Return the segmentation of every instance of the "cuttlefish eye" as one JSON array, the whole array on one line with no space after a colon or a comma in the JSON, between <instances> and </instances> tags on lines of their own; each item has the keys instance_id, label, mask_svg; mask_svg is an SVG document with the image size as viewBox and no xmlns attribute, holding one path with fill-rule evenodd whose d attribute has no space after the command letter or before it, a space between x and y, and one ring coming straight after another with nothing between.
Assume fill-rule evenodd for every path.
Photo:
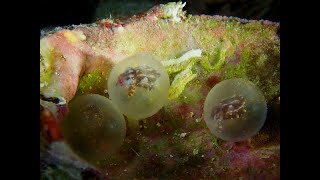
<instances>
[{"instance_id":1,"label":"cuttlefish eye","mask_svg":"<svg viewBox=\"0 0 320 180\"><path fill-rule=\"evenodd\" d=\"M168 92L170 84L168 75L162 64L151 56L146 54L138 54L123 60L114 66L108 78L107 87L110 98L119 108L122 113L130 119L135 119L137 120L149 117L159 111L167 101L168 97Z\"/></svg>"},{"instance_id":2,"label":"cuttlefish eye","mask_svg":"<svg viewBox=\"0 0 320 180\"><path fill-rule=\"evenodd\" d=\"M118 150L123 143L126 133L126 125L124 117L115 105L107 98L103 96L95 94L76 96L69 104L69 112L65 119L62 121L61 128L64 139L71 149L82 159L93 165L97 165Z\"/></svg>"},{"instance_id":3,"label":"cuttlefish eye","mask_svg":"<svg viewBox=\"0 0 320 180\"><path fill-rule=\"evenodd\" d=\"M233 78L235 79L224 80L213 87L206 98L204 106L204 118L208 128L217 137L227 141L240 141L245 140L255 135L262 127L266 119L267 109L266 101L261 91L250 81L243 79Z\"/></svg>"}]
</instances>

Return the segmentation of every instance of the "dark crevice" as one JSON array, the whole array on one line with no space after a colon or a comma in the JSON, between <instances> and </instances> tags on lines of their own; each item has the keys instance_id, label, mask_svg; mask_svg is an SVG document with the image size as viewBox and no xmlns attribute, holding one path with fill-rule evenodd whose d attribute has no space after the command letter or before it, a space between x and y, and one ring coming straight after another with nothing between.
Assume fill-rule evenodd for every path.
<instances>
[{"instance_id":1,"label":"dark crevice","mask_svg":"<svg viewBox=\"0 0 320 180\"><path fill-rule=\"evenodd\" d=\"M44 95L40 94L40 98L41 100L51 102L55 104L60 104L61 102L61 100L59 98L55 97L45 97Z\"/></svg>"}]
</instances>

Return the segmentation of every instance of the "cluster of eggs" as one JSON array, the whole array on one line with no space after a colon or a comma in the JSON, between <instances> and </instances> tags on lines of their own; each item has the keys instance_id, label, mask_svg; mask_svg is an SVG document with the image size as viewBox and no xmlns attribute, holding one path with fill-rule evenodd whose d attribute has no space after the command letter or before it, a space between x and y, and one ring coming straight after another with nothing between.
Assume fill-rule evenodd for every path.
<instances>
[{"instance_id":1,"label":"cluster of eggs","mask_svg":"<svg viewBox=\"0 0 320 180\"><path fill-rule=\"evenodd\" d=\"M126 125L123 113L131 121L137 121L144 118L150 117L161 109L167 101L168 92L170 84L168 75L165 69L160 62L149 55L143 54L139 54L123 60L116 65L112 69L108 78L107 87L111 101L106 97L95 94L89 94L75 97L69 104L69 112L61 125L61 129L65 141L73 151L84 160L94 165L99 166L100 162L110 155L117 151L123 143L126 133Z\"/></svg>"},{"instance_id":2,"label":"cluster of eggs","mask_svg":"<svg viewBox=\"0 0 320 180\"><path fill-rule=\"evenodd\" d=\"M128 58L118 63L112 70L108 78L107 86L110 100L104 96L93 94L84 95L76 97L69 103L69 113L66 118L62 123L61 127L64 138L66 142L77 155L86 161L94 165L119 149L125 139L126 133L126 124L123 114L131 120L135 121L152 116L162 108L167 101L167 99L170 83L168 75L165 69L160 62L149 55L144 54L140 54ZM204 106L204 118L207 125L211 132L216 136L224 140L231 141L240 141L251 137L257 133L263 125L266 118L267 109L265 99L261 92L254 84L247 80L241 79L230 79L221 82L213 87L206 98Z\"/></svg>"}]
</instances>

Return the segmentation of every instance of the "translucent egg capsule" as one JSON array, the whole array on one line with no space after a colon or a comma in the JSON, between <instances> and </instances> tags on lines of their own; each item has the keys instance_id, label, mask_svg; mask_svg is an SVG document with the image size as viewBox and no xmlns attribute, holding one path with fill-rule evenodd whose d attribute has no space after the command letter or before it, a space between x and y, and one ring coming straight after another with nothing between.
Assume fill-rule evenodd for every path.
<instances>
[{"instance_id":1,"label":"translucent egg capsule","mask_svg":"<svg viewBox=\"0 0 320 180\"><path fill-rule=\"evenodd\" d=\"M61 128L64 139L73 151L82 159L94 165L100 164L100 162L113 153L118 150L124 140L126 133L126 125L125 120L122 114L110 100L105 97L100 95L91 94L89 95L84 95L76 97L69 103L69 112L66 118L62 121Z\"/></svg>"},{"instance_id":2,"label":"translucent egg capsule","mask_svg":"<svg viewBox=\"0 0 320 180\"><path fill-rule=\"evenodd\" d=\"M149 117L159 111L167 101L168 97L168 92L170 84L168 75L165 69L159 61L155 60L152 56L145 54L139 54L123 60L117 64L115 66L109 74L107 86L110 98L119 108L121 112L131 119L137 120Z\"/></svg>"},{"instance_id":3,"label":"translucent egg capsule","mask_svg":"<svg viewBox=\"0 0 320 180\"><path fill-rule=\"evenodd\" d=\"M212 88L206 98L204 106L204 118L207 125L211 132L217 137L227 141L240 141L245 140L255 135L262 127L266 119L267 109L266 101L261 91L250 81L243 79L234 78L220 82Z\"/></svg>"}]
</instances>

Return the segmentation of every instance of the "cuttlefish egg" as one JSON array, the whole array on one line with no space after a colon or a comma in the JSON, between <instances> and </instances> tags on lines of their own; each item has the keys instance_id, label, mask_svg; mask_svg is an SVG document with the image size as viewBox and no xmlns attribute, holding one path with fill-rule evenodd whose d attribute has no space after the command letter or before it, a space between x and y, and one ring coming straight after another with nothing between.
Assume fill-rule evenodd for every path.
<instances>
[{"instance_id":1,"label":"cuttlefish egg","mask_svg":"<svg viewBox=\"0 0 320 180\"><path fill-rule=\"evenodd\" d=\"M121 112L131 120L138 120L152 116L160 110L168 100L168 95L170 83L168 74L163 66L160 62L150 55L144 54L138 54L127 58L115 65L108 78L107 87L110 98L119 108Z\"/></svg>"},{"instance_id":2,"label":"cuttlefish egg","mask_svg":"<svg viewBox=\"0 0 320 180\"><path fill-rule=\"evenodd\" d=\"M82 159L93 165L98 165L105 159L117 151L123 143L126 133L126 125L125 120L122 114L114 104L107 98L103 96L95 94L89 94L76 97L69 103L69 112L65 119L62 121L61 128L64 139L71 149Z\"/></svg>"},{"instance_id":3,"label":"cuttlefish egg","mask_svg":"<svg viewBox=\"0 0 320 180\"><path fill-rule=\"evenodd\" d=\"M213 87L206 98L204 106L204 118L207 126L214 135L226 141L243 141L257 134L264 124L267 113L267 107L265 98L260 90L251 82L245 79L234 78L232 79L224 80Z\"/></svg>"}]
</instances>

